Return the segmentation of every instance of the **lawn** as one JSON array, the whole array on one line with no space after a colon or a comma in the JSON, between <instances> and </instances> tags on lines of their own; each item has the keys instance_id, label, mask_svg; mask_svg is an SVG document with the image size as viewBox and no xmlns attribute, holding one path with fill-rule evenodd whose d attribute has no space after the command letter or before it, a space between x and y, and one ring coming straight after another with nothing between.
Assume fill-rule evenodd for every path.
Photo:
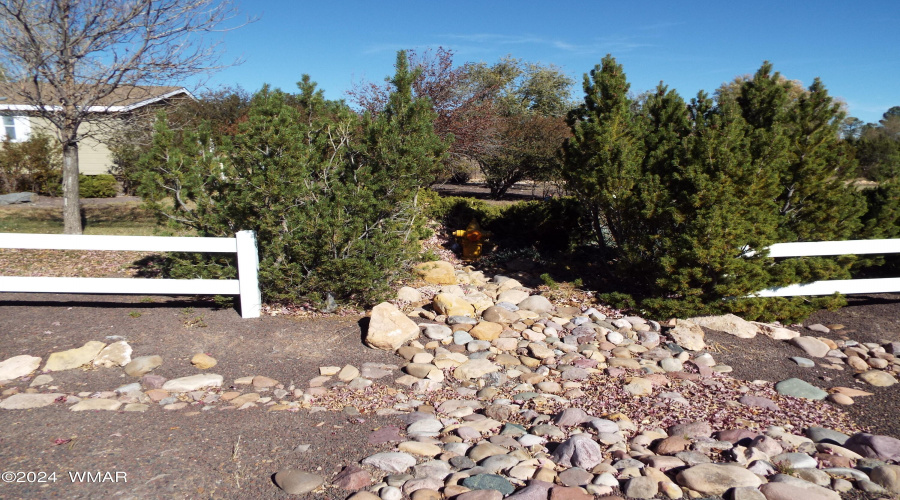
<instances>
[{"instance_id":1,"label":"lawn","mask_svg":"<svg viewBox=\"0 0 900 500\"><path fill-rule=\"evenodd\" d=\"M84 234L105 235L153 235L156 227L156 221L152 214L141 208L140 202L128 202L82 206L83 216ZM27 233L45 233L50 234L63 232L62 208L54 206L13 205L0 207L0 232Z\"/></svg>"}]
</instances>

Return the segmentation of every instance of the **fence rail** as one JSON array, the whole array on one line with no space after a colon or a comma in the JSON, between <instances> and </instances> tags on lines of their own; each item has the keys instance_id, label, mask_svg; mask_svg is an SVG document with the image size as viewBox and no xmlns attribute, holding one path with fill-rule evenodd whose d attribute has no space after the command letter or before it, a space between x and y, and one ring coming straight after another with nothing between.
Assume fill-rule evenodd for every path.
<instances>
[{"instance_id":1,"label":"fence rail","mask_svg":"<svg viewBox=\"0 0 900 500\"><path fill-rule=\"evenodd\" d=\"M769 256L774 258L847 255L881 254L900 253L900 239L875 239L871 240L854 240L823 242L799 242L774 244L769 247ZM879 278L877 279L827 280L768 289L752 294L757 297L784 297L806 295L830 295L835 293L850 294L881 293L900 292L900 278Z\"/></svg>"},{"instance_id":2,"label":"fence rail","mask_svg":"<svg viewBox=\"0 0 900 500\"><path fill-rule=\"evenodd\" d=\"M260 317L261 299L258 283L258 257L255 232L251 231L240 231L232 238L131 236L35 234L0 233L0 248L24 249L181 252L222 253L233 253L237 254L238 280L186 279L77 278L51 277L12 277L0 276L0 292L80 293L117 294L204 295L240 295L241 314L244 319Z\"/></svg>"}]
</instances>

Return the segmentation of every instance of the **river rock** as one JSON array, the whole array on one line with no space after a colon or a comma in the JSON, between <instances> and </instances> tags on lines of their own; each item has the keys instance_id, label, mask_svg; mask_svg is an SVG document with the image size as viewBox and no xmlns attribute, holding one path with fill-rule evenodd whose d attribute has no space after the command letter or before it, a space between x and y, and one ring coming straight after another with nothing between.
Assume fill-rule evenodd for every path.
<instances>
[{"instance_id":1,"label":"river rock","mask_svg":"<svg viewBox=\"0 0 900 500\"><path fill-rule=\"evenodd\" d=\"M602 449L599 444L591 439L590 435L584 434L576 434L556 447L552 455L554 462L560 465L571 467L580 467L587 470L591 469L603 461L602 453Z\"/></svg>"},{"instance_id":2,"label":"river rock","mask_svg":"<svg viewBox=\"0 0 900 500\"><path fill-rule=\"evenodd\" d=\"M791 339L789 342L794 345L800 348L810 356L813 357L820 358L826 356L831 349L829 346L817 338L804 336L800 336Z\"/></svg>"},{"instance_id":3,"label":"river rock","mask_svg":"<svg viewBox=\"0 0 900 500\"><path fill-rule=\"evenodd\" d=\"M699 464L679 472L676 478L678 484L699 492L705 495L721 495L731 488L751 487L756 488L762 484L762 480L754 473L742 467L734 465Z\"/></svg>"},{"instance_id":4,"label":"river rock","mask_svg":"<svg viewBox=\"0 0 900 500\"><path fill-rule=\"evenodd\" d=\"M435 261L433 262L424 262L416 265L414 269L416 273L422 277L428 283L440 285L453 285L458 283L454 267L450 262L442 261Z\"/></svg>"},{"instance_id":5,"label":"river rock","mask_svg":"<svg viewBox=\"0 0 900 500\"><path fill-rule=\"evenodd\" d=\"M198 353L193 356L191 360L191 364L197 368L203 370L208 369L214 367L217 363L216 359L204 353Z\"/></svg>"},{"instance_id":6,"label":"river rock","mask_svg":"<svg viewBox=\"0 0 900 500\"><path fill-rule=\"evenodd\" d=\"M485 359L470 359L455 369L453 374L455 378L462 381L481 378L483 375L500 371L501 367Z\"/></svg>"},{"instance_id":7,"label":"river rock","mask_svg":"<svg viewBox=\"0 0 900 500\"><path fill-rule=\"evenodd\" d=\"M462 485L473 490L497 490L504 496L509 495L516 489L507 479L502 476L493 474L477 474L463 479Z\"/></svg>"},{"instance_id":8,"label":"river rock","mask_svg":"<svg viewBox=\"0 0 900 500\"><path fill-rule=\"evenodd\" d=\"M364 341L370 347L383 350L396 350L405 343L419 336L419 327L395 306L387 302L383 302L372 309L371 317Z\"/></svg>"},{"instance_id":9,"label":"river rock","mask_svg":"<svg viewBox=\"0 0 900 500\"><path fill-rule=\"evenodd\" d=\"M318 475L296 470L284 469L275 474L274 481L277 486L289 494L296 495L302 495L312 491L324 484L324 478Z\"/></svg>"},{"instance_id":10,"label":"river rock","mask_svg":"<svg viewBox=\"0 0 900 500\"><path fill-rule=\"evenodd\" d=\"M548 313L553 310L553 305L547 298L541 295L532 295L517 304L520 309L524 309L540 314Z\"/></svg>"},{"instance_id":11,"label":"river rock","mask_svg":"<svg viewBox=\"0 0 900 500\"><path fill-rule=\"evenodd\" d=\"M884 371L873 369L858 375L858 378L876 387L888 387L897 384L897 379L892 375Z\"/></svg>"},{"instance_id":12,"label":"river rock","mask_svg":"<svg viewBox=\"0 0 900 500\"><path fill-rule=\"evenodd\" d=\"M896 494L900 494L900 465L887 465L875 467L869 474L872 481L889 491Z\"/></svg>"},{"instance_id":13,"label":"river rock","mask_svg":"<svg viewBox=\"0 0 900 500\"><path fill-rule=\"evenodd\" d=\"M124 370L129 376L140 377L158 367L163 363L161 356L155 355L150 356L143 356L135 358L127 364L125 365Z\"/></svg>"},{"instance_id":14,"label":"river rock","mask_svg":"<svg viewBox=\"0 0 900 500\"><path fill-rule=\"evenodd\" d=\"M28 355L18 355L0 362L0 380L13 380L23 376L28 375L39 367L42 360L42 358Z\"/></svg>"},{"instance_id":15,"label":"river rock","mask_svg":"<svg viewBox=\"0 0 900 500\"><path fill-rule=\"evenodd\" d=\"M759 488L767 500L840 500L840 495L836 492L814 484L803 481L800 481L807 484L780 482L771 482L763 485Z\"/></svg>"},{"instance_id":16,"label":"river rock","mask_svg":"<svg viewBox=\"0 0 900 500\"><path fill-rule=\"evenodd\" d=\"M398 452L386 452L373 455L366 458L361 463L369 465L390 473L403 473L416 464L416 460L413 456L406 453Z\"/></svg>"},{"instance_id":17,"label":"river rock","mask_svg":"<svg viewBox=\"0 0 900 500\"><path fill-rule=\"evenodd\" d=\"M45 371L63 371L77 368L91 363L94 359L106 346L106 344L98 341L90 341L78 348L53 353L49 356L43 369Z\"/></svg>"},{"instance_id":18,"label":"river rock","mask_svg":"<svg viewBox=\"0 0 900 500\"><path fill-rule=\"evenodd\" d=\"M462 316L475 317L475 309L473 305L460 296L446 293L439 293L434 297L432 305L435 311L442 315L451 316Z\"/></svg>"},{"instance_id":19,"label":"river rock","mask_svg":"<svg viewBox=\"0 0 900 500\"><path fill-rule=\"evenodd\" d=\"M520 315L517 313L500 306L492 306L487 308L482 312L482 316L485 321L504 324L510 324L520 320Z\"/></svg>"},{"instance_id":20,"label":"river rock","mask_svg":"<svg viewBox=\"0 0 900 500\"><path fill-rule=\"evenodd\" d=\"M474 339L488 341L492 341L498 338L504 329L502 324L501 324L489 320L480 322L476 325L468 332Z\"/></svg>"},{"instance_id":21,"label":"river rock","mask_svg":"<svg viewBox=\"0 0 900 500\"><path fill-rule=\"evenodd\" d=\"M842 446L864 457L882 460L889 460L900 461L900 440L886 435L875 435L867 433L859 433L852 435Z\"/></svg>"}]
</instances>

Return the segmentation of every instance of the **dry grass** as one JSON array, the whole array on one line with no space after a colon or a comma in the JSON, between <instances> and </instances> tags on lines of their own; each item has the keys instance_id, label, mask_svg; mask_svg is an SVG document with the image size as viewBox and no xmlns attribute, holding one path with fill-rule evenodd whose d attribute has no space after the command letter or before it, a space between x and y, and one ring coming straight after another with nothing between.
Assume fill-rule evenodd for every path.
<instances>
[{"instance_id":1,"label":"dry grass","mask_svg":"<svg viewBox=\"0 0 900 500\"><path fill-rule=\"evenodd\" d=\"M152 214L141 208L139 201L123 203L94 205L86 205L82 207L83 215L84 234L125 235L152 235L156 227L156 221ZM24 205L0 206L0 232L57 234L63 231L62 209L57 207L40 207Z\"/></svg>"}]
</instances>

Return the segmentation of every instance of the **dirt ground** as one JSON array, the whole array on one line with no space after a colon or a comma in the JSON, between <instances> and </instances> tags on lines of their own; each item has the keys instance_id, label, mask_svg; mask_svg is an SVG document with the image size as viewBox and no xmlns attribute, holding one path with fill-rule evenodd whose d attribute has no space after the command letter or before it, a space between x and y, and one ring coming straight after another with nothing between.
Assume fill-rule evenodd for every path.
<instances>
[{"instance_id":1,"label":"dirt ground","mask_svg":"<svg viewBox=\"0 0 900 500\"><path fill-rule=\"evenodd\" d=\"M272 474L285 467L319 473L329 479L344 466L391 447L367 442L372 431L390 425L405 427L398 417L335 411L267 412L263 409L233 410L222 404L209 411L199 411L199 405L168 412L155 405L145 412L71 412L63 404L38 409L0 411L0 462L4 471L57 472L55 484L0 483L0 498L287 498L272 482ZM188 360L198 352L210 353L220 363L210 371L223 375L227 384L239 377L261 374L304 389L322 366L360 365L365 362L400 364L393 353L368 349L362 345L360 317L305 319L278 317L242 320L234 309L216 309L212 303L180 299L76 295L4 294L0 296L0 360L23 353L45 357L52 352L77 347L91 340L109 342L125 338L134 348L133 356L159 354L165 362L153 372L172 379L197 373ZM795 375L823 388L839 385L857 386L849 373L797 367L786 358L802 353L785 342L759 337L748 342L715 332L707 332L715 359L733 366L736 378L777 381ZM852 299L849 306L836 312L818 312L808 321L847 326L833 333L834 339L843 335L860 341L900 339L900 294ZM895 416L900 404L897 388L866 388L877 395L847 409L857 423L875 431L900 437L900 427ZM61 392L104 391L134 381L117 368L53 372L54 382ZM96 483L71 481L69 472L123 472L127 481ZM332 488L315 498L345 498L350 493ZM4 387L26 389L29 383L18 381ZM297 451L300 445L310 445L308 451Z\"/></svg>"}]
</instances>

